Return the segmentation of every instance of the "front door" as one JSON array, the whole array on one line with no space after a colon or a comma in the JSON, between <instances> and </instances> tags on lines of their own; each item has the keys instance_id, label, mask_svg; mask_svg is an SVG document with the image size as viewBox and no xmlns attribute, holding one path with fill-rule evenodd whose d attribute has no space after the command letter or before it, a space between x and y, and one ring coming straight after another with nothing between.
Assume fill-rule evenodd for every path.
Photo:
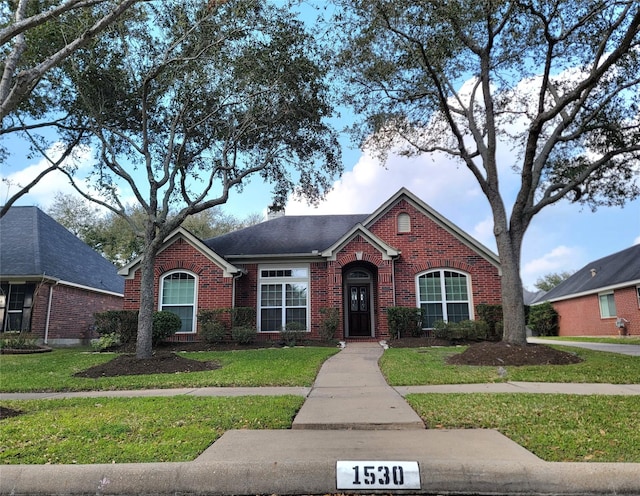
<instances>
[{"instance_id":1,"label":"front door","mask_svg":"<svg viewBox=\"0 0 640 496\"><path fill-rule=\"evenodd\" d=\"M369 285L348 285L348 290L349 298L348 311L349 337L371 337L371 321Z\"/></svg>"}]
</instances>

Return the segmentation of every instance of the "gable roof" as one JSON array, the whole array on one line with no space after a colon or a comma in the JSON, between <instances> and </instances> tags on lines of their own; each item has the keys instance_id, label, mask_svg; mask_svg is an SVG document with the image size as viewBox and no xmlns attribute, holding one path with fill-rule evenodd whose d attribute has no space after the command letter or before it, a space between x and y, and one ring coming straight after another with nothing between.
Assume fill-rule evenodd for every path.
<instances>
[{"instance_id":1,"label":"gable roof","mask_svg":"<svg viewBox=\"0 0 640 496\"><path fill-rule=\"evenodd\" d=\"M370 226L381 217L394 205L403 198L405 200L432 220L438 225L447 231L464 244L482 256L496 267L500 268L500 263L498 255L453 223L439 213L407 189L403 187L383 204L362 223L366 226Z\"/></svg>"},{"instance_id":2,"label":"gable roof","mask_svg":"<svg viewBox=\"0 0 640 496\"><path fill-rule=\"evenodd\" d=\"M173 244L176 240L181 239L185 240L198 250L211 261L222 269L225 277L231 277L242 272L239 268L228 262L217 253L212 251L198 238L190 232L182 227L178 227L166 237L158 253L160 253ZM128 278L132 278L140 265L142 260L142 255L138 257L120 269L117 273Z\"/></svg>"},{"instance_id":3,"label":"gable roof","mask_svg":"<svg viewBox=\"0 0 640 496\"><path fill-rule=\"evenodd\" d=\"M617 288L640 284L640 244L639 244L589 263L543 296L542 301L556 301Z\"/></svg>"},{"instance_id":4,"label":"gable roof","mask_svg":"<svg viewBox=\"0 0 640 496\"><path fill-rule=\"evenodd\" d=\"M449 221L405 188L401 188L397 193L390 198L371 214L283 216L230 233L206 240L204 244L225 258L250 258L288 256L331 256L337 247L341 246L351 238L357 229L386 256L393 257L399 254L396 250L374 235L368 229L400 200L405 200L498 268L500 264L498 256L486 247Z\"/></svg>"},{"instance_id":5,"label":"gable roof","mask_svg":"<svg viewBox=\"0 0 640 496\"><path fill-rule=\"evenodd\" d=\"M118 274L115 266L53 219L35 206L11 207L0 221L0 276L5 277L46 278L102 291L123 294L125 281Z\"/></svg>"},{"instance_id":6,"label":"gable roof","mask_svg":"<svg viewBox=\"0 0 640 496\"><path fill-rule=\"evenodd\" d=\"M283 216L230 233L206 240L205 244L217 253L226 257L289 255L310 255L315 252L320 253L331 246L356 225L366 219L366 214L358 215L323 215Z\"/></svg>"}]
</instances>

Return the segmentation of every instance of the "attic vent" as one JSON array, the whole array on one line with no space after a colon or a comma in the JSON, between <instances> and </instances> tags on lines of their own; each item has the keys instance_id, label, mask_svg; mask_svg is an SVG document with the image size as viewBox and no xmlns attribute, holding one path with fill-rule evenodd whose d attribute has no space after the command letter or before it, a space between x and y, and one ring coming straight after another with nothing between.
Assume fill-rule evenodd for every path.
<instances>
[{"instance_id":1,"label":"attic vent","mask_svg":"<svg viewBox=\"0 0 640 496\"><path fill-rule=\"evenodd\" d=\"M406 233L411 231L411 223L410 216L406 213L402 213L397 216L398 231L400 233Z\"/></svg>"},{"instance_id":2,"label":"attic vent","mask_svg":"<svg viewBox=\"0 0 640 496\"><path fill-rule=\"evenodd\" d=\"M591 268L593 269L590 269L591 275L591 277L595 277L597 273L597 272L595 268Z\"/></svg>"}]
</instances>

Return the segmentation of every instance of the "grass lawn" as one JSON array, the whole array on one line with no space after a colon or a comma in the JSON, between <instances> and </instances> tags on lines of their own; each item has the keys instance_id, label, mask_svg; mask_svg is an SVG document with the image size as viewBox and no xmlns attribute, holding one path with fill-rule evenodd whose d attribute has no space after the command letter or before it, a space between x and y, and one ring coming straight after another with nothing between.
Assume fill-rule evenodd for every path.
<instances>
[{"instance_id":1,"label":"grass lawn","mask_svg":"<svg viewBox=\"0 0 640 496\"><path fill-rule=\"evenodd\" d=\"M590 383L640 384L640 357L629 356L554 345L554 347L577 354L585 360L581 363L570 365L558 365L506 367L507 375L502 379L498 374L497 367L487 366L452 366L444 364L446 357L464 351L465 347L402 348L386 350L380 361L380 367L388 383L393 386L418 385L487 383L504 381Z\"/></svg>"},{"instance_id":2,"label":"grass lawn","mask_svg":"<svg viewBox=\"0 0 640 496\"><path fill-rule=\"evenodd\" d=\"M116 398L15 401L2 402L4 406L24 413L19 416L0 420L0 464L74 464L182 461L192 461L228 429L288 429L305 398L294 396L262 397L195 397L179 396L158 398Z\"/></svg>"},{"instance_id":3,"label":"grass lawn","mask_svg":"<svg viewBox=\"0 0 640 496\"><path fill-rule=\"evenodd\" d=\"M409 403L424 420L429 428L488 428L497 430L546 461L607 462L627 462L640 463L640 396L599 396L527 394L414 394L406 397Z\"/></svg>"},{"instance_id":4,"label":"grass lawn","mask_svg":"<svg viewBox=\"0 0 640 496\"><path fill-rule=\"evenodd\" d=\"M311 386L323 362L330 356L338 352L338 348L316 347L298 347L300 348L258 349L236 351L180 353L188 358L206 361L217 360L222 366L219 370L181 374L164 374L110 377L95 379L73 377L74 373L115 358L115 354L87 352L76 349L58 349L48 353L20 355L0 355L0 392L70 391L194 387L229 386Z\"/></svg>"}]
</instances>

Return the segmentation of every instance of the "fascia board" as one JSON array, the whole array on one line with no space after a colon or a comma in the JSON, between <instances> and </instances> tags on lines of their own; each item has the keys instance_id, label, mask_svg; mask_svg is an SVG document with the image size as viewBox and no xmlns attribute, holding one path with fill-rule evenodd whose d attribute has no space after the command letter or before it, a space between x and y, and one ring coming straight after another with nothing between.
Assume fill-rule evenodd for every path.
<instances>
[{"instance_id":1,"label":"fascia board","mask_svg":"<svg viewBox=\"0 0 640 496\"><path fill-rule=\"evenodd\" d=\"M400 252L383 241L372 233L365 227L361 224L357 224L347 233L338 240L331 246L322 252L322 256L331 261L336 260L336 254L349 242L357 235L361 235L368 242L381 252L384 260L390 260L399 256Z\"/></svg>"}]
</instances>

